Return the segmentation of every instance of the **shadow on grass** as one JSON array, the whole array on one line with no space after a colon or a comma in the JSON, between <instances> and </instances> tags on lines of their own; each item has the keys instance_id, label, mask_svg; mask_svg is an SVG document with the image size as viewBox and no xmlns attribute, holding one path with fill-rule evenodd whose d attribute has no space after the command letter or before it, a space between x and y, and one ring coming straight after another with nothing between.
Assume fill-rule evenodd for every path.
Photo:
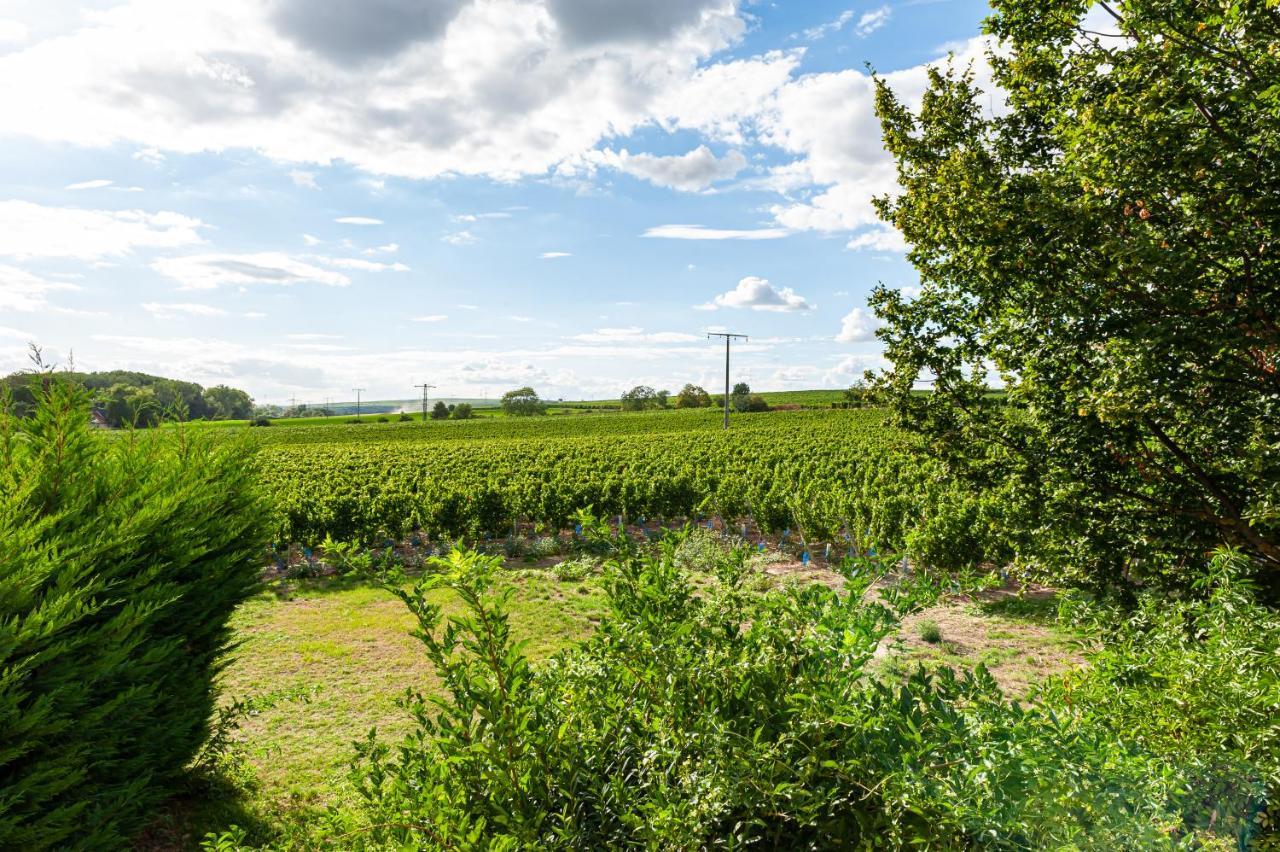
<instances>
[{"instance_id":1,"label":"shadow on grass","mask_svg":"<svg viewBox=\"0 0 1280 852\"><path fill-rule=\"evenodd\" d=\"M267 844L278 834L276 826L249 806L249 794L233 780L222 776L213 776L192 771L182 785L183 789L161 807L152 823L135 841L132 848L137 852L186 852L200 849L201 842L208 833L221 833L234 825L246 830L246 840L254 845Z\"/></svg>"},{"instance_id":2,"label":"shadow on grass","mask_svg":"<svg viewBox=\"0 0 1280 852\"><path fill-rule=\"evenodd\" d=\"M984 615L1018 621L1022 621L1044 626L1053 626L1057 623L1058 613L1058 595L1054 589L1032 589L1017 593L1000 591L980 596L975 602L978 610Z\"/></svg>"}]
</instances>

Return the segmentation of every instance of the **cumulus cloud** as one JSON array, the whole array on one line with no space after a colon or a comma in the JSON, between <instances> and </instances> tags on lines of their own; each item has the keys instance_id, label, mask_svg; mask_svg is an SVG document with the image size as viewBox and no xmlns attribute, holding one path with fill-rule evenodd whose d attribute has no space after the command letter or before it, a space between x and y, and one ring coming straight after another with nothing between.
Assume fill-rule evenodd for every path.
<instances>
[{"instance_id":1,"label":"cumulus cloud","mask_svg":"<svg viewBox=\"0 0 1280 852\"><path fill-rule=\"evenodd\" d=\"M884 252L904 252L908 248L900 231L889 225L874 226L856 235L847 242L846 248L852 250L870 250Z\"/></svg>"},{"instance_id":2,"label":"cumulus cloud","mask_svg":"<svg viewBox=\"0 0 1280 852\"><path fill-rule=\"evenodd\" d=\"M334 219L335 223L362 226L373 226L385 224L382 220L376 218L360 216L345 216Z\"/></svg>"},{"instance_id":3,"label":"cumulus cloud","mask_svg":"<svg viewBox=\"0 0 1280 852\"><path fill-rule=\"evenodd\" d=\"M746 31L736 0L496 0L334 0L319 4L302 0L185 0L181 3L126 0L73 19L64 32L0 55L0 79L25 81L0 90L0 132L94 146L128 141L169 153L249 149L286 163L305 165L343 161L371 174L415 178L463 174L511 178L540 173L608 138L625 135L653 120L656 104Z\"/></svg>"},{"instance_id":4,"label":"cumulus cloud","mask_svg":"<svg viewBox=\"0 0 1280 852\"><path fill-rule=\"evenodd\" d=\"M711 302L699 306L700 309L713 310L720 308L743 308L762 311L781 312L794 312L811 310L815 307L789 287L775 288L768 280L754 276L749 276L741 279L734 289L714 297Z\"/></svg>"},{"instance_id":5,"label":"cumulus cloud","mask_svg":"<svg viewBox=\"0 0 1280 852\"><path fill-rule=\"evenodd\" d=\"M875 333L880 324L877 318L869 312L861 308L856 308L843 318L841 328L835 337L837 341L846 343L859 342L867 342L876 340Z\"/></svg>"},{"instance_id":6,"label":"cumulus cloud","mask_svg":"<svg viewBox=\"0 0 1280 852\"><path fill-rule=\"evenodd\" d=\"M166 249L201 243L199 229L205 227L201 220L166 211L152 213L140 210L115 211L45 206L18 200L0 201L0 255L19 258L50 257L90 260L126 255L136 249Z\"/></svg>"},{"instance_id":7,"label":"cumulus cloud","mask_svg":"<svg viewBox=\"0 0 1280 852\"><path fill-rule=\"evenodd\" d=\"M182 289L213 289L226 285L245 285L258 284L291 285L305 283L315 283L333 286L347 286L351 280L342 273L323 269L277 251L240 254L204 254L156 259L151 266L155 271L178 282Z\"/></svg>"},{"instance_id":8,"label":"cumulus cloud","mask_svg":"<svg viewBox=\"0 0 1280 852\"><path fill-rule=\"evenodd\" d=\"M149 302L142 304L143 309L158 319L168 320L189 317L209 318L226 315L226 311L217 307L196 303L161 303Z\"/></svg>"},{"instance_id":9,"label":"cumulus cloud","mask_svg":"<svg viewBox=\"0 0 1280 852\"><path fill-rule=\"evenodd\" d=\"M703 145L682 155L658 156L644 153L632 154L625 149L616 152L611 150L592 152L594 161L663 187L689 192L703 190L720 181L731 179L746 167L748 161L739 151L731 150L718 159L709 147Z\"/></svg>"},{"instance_id":10,"label":"cumulus cloud","mask_svg":"<svg viewBox=\"0 0 1280 852\"><path fill-rule=\"evenodd\" d=\"M282 35L311 52L338 65L358 64L374 60L385 60L416 43L433 41L440 36L465 4L464 0L326 0L322 4L306 0L281 0L275 3L271 21Z\"/></svg>"},{"instance_id":11,"label":"cumulus cloud","mask_svg":"<svg viewBox=\"0 0 1280 852\"><path fill-rule=\"evenodd\" d=\"M642 235L643 237L688 240L767 240L784 238L791 232L784 228L732 229L723 229L709 228L699 225L690 225L672 224L658 226L647 229Z\"/></svg>"},{"instance_id":12,"label":"cumulus cloud","mask_svg":"<svg viewBox=\"0 0 1280 852\"><path fill-rule=\"evenodd\" d=\"M0 265L0 310L21 311L26 312L43 311L53 309L46 296L51 292L80 290L78 286L63 282L52 282L41 278L25 270L16 267Z\"/></svg>"},{"instance_id":13,"label":"cumulus cloud","mask_svg":"<svg viewBox=\"0 0 1280 852\"><path fill-rule=\"evenodd\" d=\"M22 42L26 40L29 33L28 28L22 22L10 19L0 19L0 44L14 44Z\"/></svg>"}]
</instances>

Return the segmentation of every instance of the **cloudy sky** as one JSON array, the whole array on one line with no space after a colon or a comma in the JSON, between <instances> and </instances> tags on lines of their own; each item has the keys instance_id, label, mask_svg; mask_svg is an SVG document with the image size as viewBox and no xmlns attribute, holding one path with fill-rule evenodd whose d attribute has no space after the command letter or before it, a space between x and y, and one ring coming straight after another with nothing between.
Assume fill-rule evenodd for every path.
<instances>
[{"instance_id":1,"label":"cloudy sky","mask_svg":"<svg viewBox=\"0 0 1280 852\"><path fill-rule=\"evenodd\" d=\"M369 399L413 397L415 383L430 381L440 396L480 396L531 383L547 397L612 397L638 382L675 390L687 380L713 388L721 381L723 349L704 335L721 328L752 335L735 357L735 373L758 389L841 387L880 359L865 298L876 283L908 289L917 283L895 235L878 224L869 199L893 188L893 169L880 144L867 62L908 98L919 97L926 65L952 52L962 61L981 56L982 3L965 0L834 2L826 0L230 0L0 1L0 372L23 367L28 340L81 369L127 368L246 388L260 401L347 399L358 385Z\"/></svg>"}]
</instances>

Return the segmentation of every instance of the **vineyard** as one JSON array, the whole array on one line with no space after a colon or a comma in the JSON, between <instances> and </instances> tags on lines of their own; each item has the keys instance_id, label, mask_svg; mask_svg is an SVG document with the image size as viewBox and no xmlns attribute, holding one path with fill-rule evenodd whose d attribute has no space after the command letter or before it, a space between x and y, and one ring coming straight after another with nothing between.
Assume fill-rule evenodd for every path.
<instances>
[{"instance_id":1,"label":"vineyard","mask_svg":"<svg viewBox=\"0 0 1280 852\"><path fill-rule=\"evenodd\" d=\"M261 457L262 478L275 499L277 541L313 544L325 538L371 541L421 534L473 539L504 536L527 530L558 531L569 526L576 510L590 506L599 514L631 523L665 523L703 517L809 543L831 543L843 549L903 548L930 536L930 521L963 501L937 464L923 460L914 439L887 426L878 411L777 412L736 418L731 432L722 432L717 411L671 411L625 416L272 429Z\"/></svg>"}]
</instances>

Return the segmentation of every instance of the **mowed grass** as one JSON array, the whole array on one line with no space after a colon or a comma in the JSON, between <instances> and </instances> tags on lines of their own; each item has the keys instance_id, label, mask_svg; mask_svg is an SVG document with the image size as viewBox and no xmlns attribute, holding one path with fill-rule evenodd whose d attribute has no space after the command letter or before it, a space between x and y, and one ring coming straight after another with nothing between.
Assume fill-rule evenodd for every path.
<instances>
[{"instance_id":1,"label":"mowed grass","mask_svg":"<svg viewBox=\"0 0 1280 852\"><path fill-rule=\"evenodd\" d=\"M409 688L432 694L441 688L418 640L411 635L417 623L397 597L376 587L312 580L276 587L241 606L232 622L240 645L220 680L224 699L265 699L265 708L244 719L237 739L253 775L248 810L267 813L328 805L343 797L354 742L376 727L380 737L393 744L410 728L411 718L396 702ZM528 642L526 650L532 659L543 659L588 634L604 609L598 581L562 582L545 572L519 571L504 581L515 587L510 613L514 637ZM434 599L448 613L458 611L458 603L448 592L437 592Z\"/></svg>"}]
</instances>

